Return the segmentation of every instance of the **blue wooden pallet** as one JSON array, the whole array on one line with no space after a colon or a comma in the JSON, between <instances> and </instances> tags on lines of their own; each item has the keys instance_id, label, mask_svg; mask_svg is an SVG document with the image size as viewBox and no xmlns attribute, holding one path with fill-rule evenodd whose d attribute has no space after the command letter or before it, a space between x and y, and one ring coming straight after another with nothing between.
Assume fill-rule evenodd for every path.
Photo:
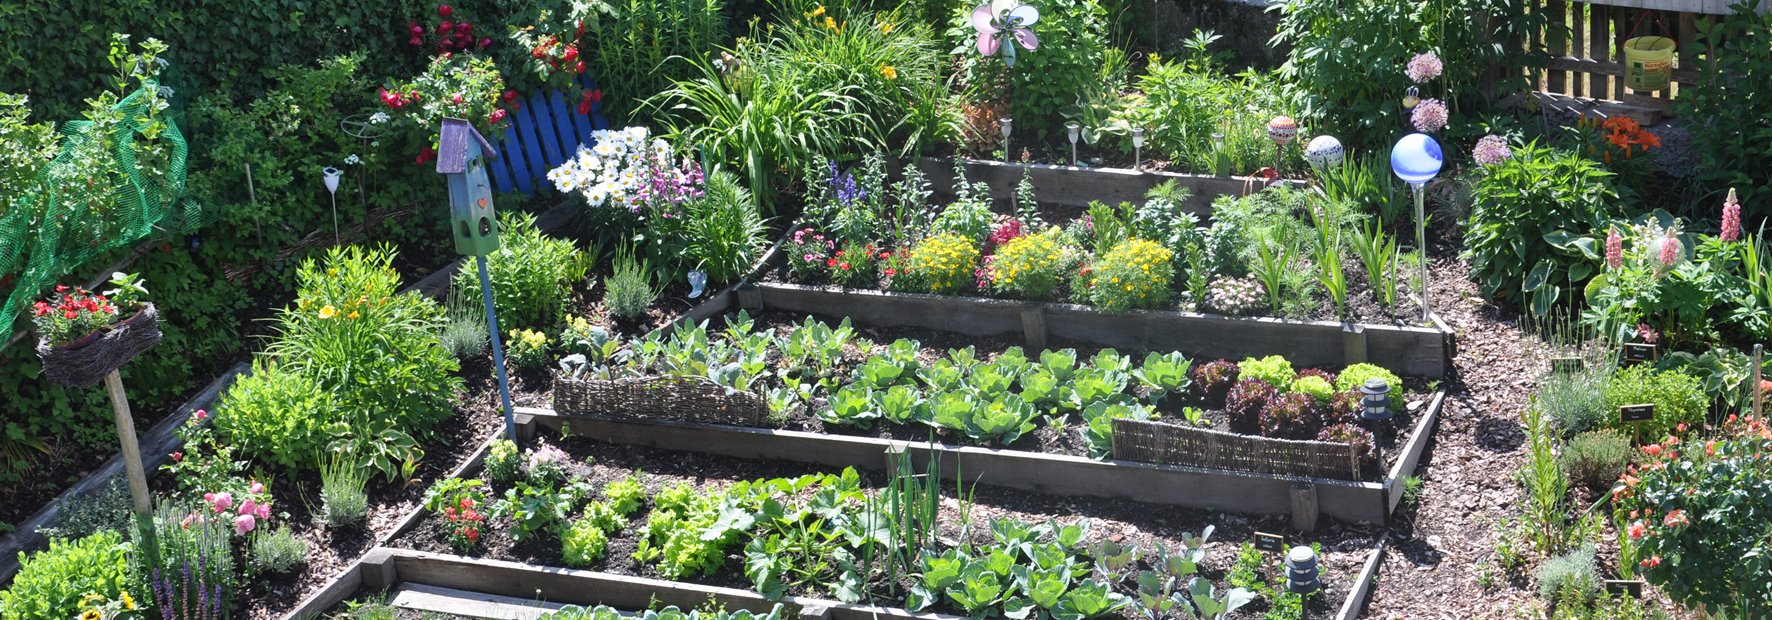
<instances>
[{"instance_id":1,"label":"blue wooden pallet","mask_svg":"<svg viewBox=\"0 0 1772 620\"><path fill-rule=\"evenodd\" d=\"M488 163L494 187L499 192L517 191L529 195L546 186L546 173L574 156L579 144L589 142L593 130L610 128L601 102L593 103L591 115L576 114L576 101L570 101L559 91L535 90L522 99L520 108L512 113L512 124L495 144L500 156ZM596 82L588 76L581 76L579 83L588 90L596 88Z\"/></svg>"}]
</instances>

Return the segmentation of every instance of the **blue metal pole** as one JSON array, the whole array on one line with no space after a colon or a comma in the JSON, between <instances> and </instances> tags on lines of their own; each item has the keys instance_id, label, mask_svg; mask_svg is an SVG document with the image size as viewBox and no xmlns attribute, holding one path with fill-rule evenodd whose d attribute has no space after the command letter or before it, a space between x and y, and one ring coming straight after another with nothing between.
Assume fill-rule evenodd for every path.
<instances>
[{"instance_id":1,"label":"blue metal pole","mask_svg":"<svg viewBox=\"0 0 1772 620\"><path fill-rule=\"evenodd\" d=\"M490 336L490 342L500 395L507 434L507 438L513 442L517 440L513 411L499 330L494 308L492 289L485 256L476 256L476 260Z\"/></svg>"}]
</instances>

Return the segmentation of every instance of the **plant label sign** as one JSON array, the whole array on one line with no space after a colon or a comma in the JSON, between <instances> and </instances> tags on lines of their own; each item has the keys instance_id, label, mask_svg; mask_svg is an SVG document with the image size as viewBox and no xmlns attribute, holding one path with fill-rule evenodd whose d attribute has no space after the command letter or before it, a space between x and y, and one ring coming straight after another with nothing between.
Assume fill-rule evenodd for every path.
<instances>
[{"instance_id":1,"label":"plant label sign","mask_svg":"<svg viewBox=\"0 0 1772 620\"><path fill-rule=\"evenodd\" d=\"M1654 419L1655 404L1637 404L1635 405L1626 405L1619 408L1621 422L1629 423L1649 421Z\"/></svg>"},{"instance_id":2,"label":"plant label sign","mask_svg":"<svg viewBox=\"0 0 1772 620\"><path fill-rule=\"evenodd\" d=\"M1571 374L1581 372L1584 368L1584 360L1579 357L1558 357L1550 359L1550 366L1553 374Z\"/></svg>"},{"instance_id":3,"label":"plant label sign","mask_svg":"<svg viewBox=\"0 0 1772 620\"><path fill-rule=\"evenodd\" d=\"M1656 350L1655 345L1642 343L1628 343L1623 346L1620 357L1621 366L1627 366L1650 361L1654 358Z\"/></svg>"},{"instance_id":4,"label":"plant label sign","mask_svg":"<svg viewBox=\"0 0 1772 620\"><path fill-rule=\"evenodd\" d=\"M1605 580L1605 588L1608 593L1615 594L1627 594L1632 597L1641 598L1643 584L1643 580Z\"/></svg>"},{"instance_id":5,"label":"plant label sign","mask_svg":"<svg viewBox=\"0 0 1772 620\"><path fill-rule=\"evenodd\" d=\"M1285 538L1280 535L1261 532L1255 532L1253 541L1255 548L1260 551L1267 552L1279 552L1285 549Z\"/></svg>"}]
</instances>

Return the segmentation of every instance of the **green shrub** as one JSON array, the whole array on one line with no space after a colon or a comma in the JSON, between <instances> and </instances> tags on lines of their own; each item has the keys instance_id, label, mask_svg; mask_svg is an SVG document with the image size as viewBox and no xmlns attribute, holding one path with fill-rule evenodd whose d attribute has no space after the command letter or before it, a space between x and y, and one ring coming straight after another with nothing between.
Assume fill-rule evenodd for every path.
<instances>
[{"instance_id":1,"label":"green shrub","mask_svg":"<svg viewBox=\"0 0 1772 620\"><path fill-rule=\"evenodd\" d=\"M487 257L487 267L494 294L494 306L500 325L506 328L550 328L562 319L569 284L584 277L586 268L571 241L549 237L537 228L534 216L525 213L508 211L500 215L500 248ZM476 270L463 268L455 274L455 288L473 299L480 299L482 294Z\"/></svg>"},{"instance_id":2,"label":"green shrub","mask_svg":"<svg viewBox=\"0 0 1772 620\"><path fill-rule=\"evenodd\" d=\"M368 512L368 498L365 486L369 471L359 466L354 459L334 456L324 465L321 472L322 486L321 493L322 507L316 518L318 522L334 528L363 524Z\"/></svg>"},{"instance_id":3,"label":"green shrub","mask_svg":"<svg viewBox=\"0 0 1772 620\"><path fill-rule=\"evenodd\" d=\"M704 197L689 201L684 206L684 262L687 269L699 269L706 272L710 286L734 282L748 273L766 241L767 229L752 195L731 172L717 169L708 174Z\"/></svg>"},{"instance_id":4,"label":"green shrub","mask_svg":"<svg viewBox=\"0 0 1772 620\"><path fill-rule=\"evenodd\" d=\"M1020 299L1042 300L1049 299L1071 264L1073 251L1059 242L1061 232L1056 228L1044 232L1020 237L1010 240L997 249L989 269L991 286L996 292Z\"/></svg>"},{"instance_id":5,"label":"green shrub","mask_svg":"<svg viewBox=\"0 0 1772 620\"><path fill-rule=\"evenodd\" d=\"M1290 390L1296 373L1291 363L1282 356L1275 355L1262 358L1246 358L1238 363L1240 379L1253 379L1263 381L1278 390L1284 391Z\"/></svg>"},{"instance_id":6,"label":"green shrub","mask_svg":"<svg viewBox=\"0 0 1772 620\"><path fill-rule=\"evenodd\" d=\"M607 535L603 528L589 518L582 518L569 527L561 536L563 559L569 567L589 567L604 556L607 541Z\"/></svg>"},{"instance_id":7,"label":"green shrub","mask_svg":"<svg viewBox=\"0 0 1772 620\"><path fill-rule=\"evenodd\" d=\"M213 417L213 424L218 437L239 448L242 453L255 455L258 462L288 471L299 471L313 467L330 440L329 426L342 418L335 398L313 377L272 360L262 358L254 360L252 372L239 377L223 395Z\"/></svg>"},{"instance_id":8,"label":"green shrub","mask_svg":"<svg viewBox=\"0 0 1772 620\"><path fill-rule=\"evenodd\" d=\"M1097 0L1055 0L1039 4L1040 18L1032 27L1041 42L1039 49L1031 52L1017 47L1016 66L1008 70L999 57L981 57L971 52L961 56L962 66L968 70L968 85L997 91L1006 74L1014 94L1007 102L1017 136L1056 136L1062 131L1063 113L1076 106L1080 94L1098 92L1115 84L1123 75L1103 75L1112 49L1108 42L1108 4ZM970 50L977 33L967 20L973 5L967 4L964 9L950 13L949 39L955 45Z\"/></svg>"},{"instance_id":9,"label":"green shrub","mask_svg":"<svg viewBox=\"0 0 1772 620\"><path fill-rule=\"evenodd\" d=\"M53 528L42 529L38 532L47 538L79 539L104 530L124 531L132 522L132 498L122 478L115 478L104 486L68 501L58 502L59 508Z\"/></svg>"},{"instance_id":10,"label":"green shrub","mask_svg":"<svg viewBox=\"0 0 1772 620\"><path fill-rule=\"evenodd\" d=\"M1630 439L1615 429L1603 429L1579 433L1566 445L1561 456L1562 469L1572 482L1590 489L1601 490L1608 488L1616 481L1629 462L1633 451Z\"/></svg>"},{"instance_id":11,"label":"green shrub","mask_svg":"<svg viewBox=\"0 0 1772 620\"><path fill-rule=\"evenodd\" d=\"M1295 379L1290 387L1291 392L1309 395L1321 405L1326 406L1330 403L1335 393L1334 385L1325 377L1310 375L1301 375Z\"/></svg>"},{"instance_id":12,"label":"green shrub","mask_svg":"<svg viewBox=\"0 0 1772 620\"><path fill-rule=\"evenodd\" d=\"M297 274L300 285L295 305L279 311L276 320L276 338L266 351L288 370L315 378L341 414L329 430L334 439L334 447L348 449L365 464L392 479L402 461L412 458L418 439L430 436L437 424L455 414L451 403L460 385L459 364L441 344L442 308L434 301L416 293L399 293L400 277L393 267L393 250L352 247L332 249L323 261L304 261ZM249 455L275 446L238 446Z\"/></svg>"},{"instance_id":13,"label":"green shrub","mask_svg":"<svg viewBox=\"0 0 1772 620\"><path fill-rule=\"evenodd\" d=\"M1146 309L1159 307L1169 298L1174 277L1173 253L1155 242L1139 239L1128 239L1120 242L1093 263L1089 277L1089 299L1096 305L1108 310Z\"/></svg>"},{"instance_id":14,"label":"green shrub","mask_svg":"<svg viewBox=\"0 0 1772 620\"><path fill-rule=\"evenodd\" d=\"M1381 367L1372 364L1362 363L1348 366L1337 376L1335 384L1337 392L1358 391L1366 381L1375 378L1384 380L1390 388L1391 407L1393 412L1402 412L1405 404L1403 382L1397 375Z\"/></svg>"},{"instance_id":15,"label":"green shrub","mask_svg":"<svg viewBox=\"0 0 1772 620\"><path fill-rule=\"evenodd\" d=\"M1608 410L1612 413L1606 425L1622 430L1640 444L1657 441L1676 431L1676 427L1683 424L1695 427L1703 423L1710 402L1697 379L1678 371L1660 371L1646 365L1638 365L1618 371L1606 385L1605 393ZM1633 404L1655 404L1654 420L1627 424L1619 421L1617 413L1619 407Z\"/></svg>"},{"instance_id":16,"label":"green shrub","mask_svg":"<svg viewBox=\"0 0 1772 620\"><path fill-rule=\"evenodd\" d=\"M523 329L514 329L509 332L507 344L507 356L510 362L518 368L529 369L545 368L549 361L550 343L547 335L539 331Z\"/></svg>"},{"instance_id":17,"label":"green shrub","mask_svg":"<svg viewBox=\"0 0 1772 620\"><path fill-rule=\"evenodd\" d=\"M104 531L76 540L53 539L46 550L27 555L21 552L21 565L9 589L0 592L0 620L32 620L72 618L80 614L82 597L91 591L115 600L129 587L128 560L130 548L116 531ZM146 603L145 592L136 592L142 599Z\"/></svg>"},{"instance_id":18,"label":"green shrub","mask_svg":"<svg viewBox=\"0 0 1772 620\"><path fill-rule=\"evenodd\" d=\"M1543 316L1560 300L1570 300L1598 266L1597 254L1567 253L1554 246L1546 238L1568 230L1578 234L1604 228L1608 220L1620 213L1621 195L1612 183L1612 176L1602 165L1577 154L1529 144L1515 149L1512 158L1486 168L1473 189L1474 206L1465 227L1465 257L1471 262L1472 274L1486 295L1517 303L1529 298L1532 312Z\"/></svg>"},{"instance_id":19,"label":"green shrub","mask_svg":"<svg viewBox=\"0 0 1772 620\"><path fill-rule=\"evenodd\" d=\"M626 252L619 252L613 264L613 273L604 279L605 294L603 302L607 310L615 319L623 321L635 321L645 317L649 307L657 299L658 291L653 288L650 276L644 264Z\"/></svg>"},{"instance_id":20,"label":"green shrub","mask_svg":"<svg viewBox=\"0 0 1772 620\"><path fill-rule=\"evenodd\" d=\"M975 242L960 234L948 232L934 235L922 241L910 251L909 269L927 288L928 292L940 294L958 294L975 290L974 271L980 259L980 252Z\"/></svg>"},{"instance_id":21,"label":"green shrub","mask_svg":"<svg viewBox=\"0 0 1772 620\"><path fill-rule=\"evenodd\" d=\"M1657 586L1671 599L1689 609L1708 607L1716 617L1763 618L1772 613L1772 565L1766 555L1766 506L1772 506L1772 464L1765 456L1772 453L1772 434L1762 420L1727 423L1717 439L1703 445L1664 443L1644 448L1651 461L1633 476L1627 475L1613 498L1616 511L1641 517L1622 527L1633 542L1633 556L1638 561L1636 574Z\"/></svg>"},{"instance_id":22,"label":"green shrub","mask_svg":"<svg viewBox=\"0 0 1772 620\"><path fill-rule=\"evenodd\" d=\"M1554 373L1542 378L1532 403L1553 420L1565 435L1577 433L1605 427L1616 412L1608 407L1606 387L1610 379L1611 371L1605 368L1589 368L1575 373Z\"/></svg>"},{"instance_id":23,"label":"green shrub","mask_svg":"<svg viewBox=\"0 0 1772 620\"><path fill-rule=\"evenodd\" d=\"M1600 584L1595 562L1595 549L1591 546L1585 546L1577 550L1545 560L1539 567L1536 575L1539 586L1539 595L1543 599L1554 604L1585 605L1598 591Z\"/></svg>"},{"instance_id":24,"label":"green shrub","mask_svg":"<svg viewBox=\"0 0 1772 620\"><path fill-rule=\"evenodd\" d=\"M500 438L495 440L491 443L488 455L485 459L485 468L489 477L493 482L501 484L509 484L517 481L523 472L522 468L523 460L515 443L507 439Z\"/></svg>"},{"instance_id":25,"label":"green shrub","mask_svg":"<svg viewBox=\"0 0 1772 620\"><path fill-rule=\"evenodd\" d=\"M286 523L273 532L261 530L253 534L250 544L249 555L252 566L257 570L279 574L286 573L305 562L309 548L304 540L294 535Z\"/></svg>"},{"instance_id":26,"label":"green shrub","mask_svg":"<svg viewBox=\"0 0 1772 620\"><path fill-rule=\"evenodd\" d=\"M443 346L459 361L477 357L486 353L489 347L490 339L482 301L469 295L457 288L452 287L446 306L447 312L441 338Z\"/></svg>"}]
</instances>

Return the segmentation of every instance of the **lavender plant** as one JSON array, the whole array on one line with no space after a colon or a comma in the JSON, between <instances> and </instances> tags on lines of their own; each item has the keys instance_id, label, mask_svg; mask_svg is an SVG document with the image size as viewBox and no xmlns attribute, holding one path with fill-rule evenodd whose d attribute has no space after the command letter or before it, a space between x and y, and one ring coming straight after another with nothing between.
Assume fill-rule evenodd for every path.
<instances>
[{"instance_id":1,"label":"lavender plant","mask_svg":"<svg viewBox=\"0 0 1772 620\"><path fill-rule=\"evenodd\" d=\"M137 572L146 581L153 599L153 606L165 620L211 620L229 617L235 588L231 536L233 521L225 514L212 514L201 508L194 508L178 503L168 502L162 504L153 517L140 520L135 533Z\"/></svg>"}]
</instances>

